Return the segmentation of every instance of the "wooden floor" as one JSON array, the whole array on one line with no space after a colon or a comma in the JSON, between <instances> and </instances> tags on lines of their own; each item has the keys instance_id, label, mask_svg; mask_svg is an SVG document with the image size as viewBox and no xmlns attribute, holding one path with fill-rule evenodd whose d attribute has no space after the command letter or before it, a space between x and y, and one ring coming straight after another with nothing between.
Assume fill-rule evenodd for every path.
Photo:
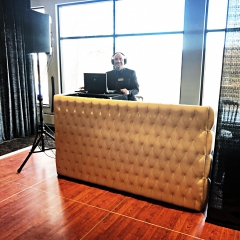
<instances>
[{"instance_id":1,"label":"wooden floor","mask_svg":"<svg viewBox=\"0 0 240 240\"><path fill-rule=\"evenodd\" d=\"M48 151L44 153L33 153L30 158L20 173L17 173L17 170L27 156L29 148L11 155L6 155L0 158L0 239L8 240L15 239L65 239L69 240L76 239L92 239L113 240L118 239L131 240L142 239L146 240L151 239L165 239L169 240L174 239L209 239L240 240L240 232L235 230L229 229L206 223L204 214L165 206L164 204L158 204L121 193L114 192L63 179L58 178L56 173L54 152Z\"/></svg>"}]
</instances>

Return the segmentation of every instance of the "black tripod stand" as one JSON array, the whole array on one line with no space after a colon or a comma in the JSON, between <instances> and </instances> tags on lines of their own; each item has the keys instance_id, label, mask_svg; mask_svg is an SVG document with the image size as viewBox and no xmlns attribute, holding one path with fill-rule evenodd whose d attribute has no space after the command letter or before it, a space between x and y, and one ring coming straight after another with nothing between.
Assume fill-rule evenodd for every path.
<instances>
[{"instance_id":1,"label":"black tripod stand","mask_svg":"<svg viewBox=\"0 0 240 240\"><path fill-rule=\"evenodd\" d=\"M45 152L46 150L50 150L55 148L45 148L45 142L44 144L45 136L46 135L52 139L53 140L55 140L54 136L53 136L46 131L44 126L43 117L43 98L41 92L40 70L39 63L39 56L37 52L37 61L38 79L38 83L39 93L37 97L37 98L39 102L39 112L40 128L35 138L31 149L28 155L17 171L19 173L20 173L22 169L29 159L32 154L32 153ZM39 151L34 151L36 148L41 142L41 147Z\"/></svg>"}]
</instances>

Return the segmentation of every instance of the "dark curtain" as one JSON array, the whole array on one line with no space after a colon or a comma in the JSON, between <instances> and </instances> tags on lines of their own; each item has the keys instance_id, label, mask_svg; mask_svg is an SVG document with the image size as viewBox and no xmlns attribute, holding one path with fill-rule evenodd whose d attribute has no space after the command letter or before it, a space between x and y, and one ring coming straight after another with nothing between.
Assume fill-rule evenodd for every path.
<instances>
[{"instance_id":1,"label":"dark curtain","mask_svg":"<svg viewBox=\"0 0 240 240\"><path fill-rule=\"evenodd\" d=\"M240 94L240 0L228 0L228 6L227 25L225 37L225 41L223 61L221 85L218 116L216 137L213 162L212 180L207 218L207 221L230 228L240 230L240 116L239 112Z\"/></svg>"},{"instance_id":2,"label":"dark curtain","mask_svg":"<svg viewBox=\"0 0 240 240\"><path fill-rule=\"evenodd\" d=\"M24 36L24 28L23 21L25 12L30 6L30 0L1 0L0 3L0 79L0 143L4 141L19 137L24 137L28 135L35 134L37 130L37 114L35 88L33 70L33 62L31 54L25 55Z\"/></svg>"}]
</instances>

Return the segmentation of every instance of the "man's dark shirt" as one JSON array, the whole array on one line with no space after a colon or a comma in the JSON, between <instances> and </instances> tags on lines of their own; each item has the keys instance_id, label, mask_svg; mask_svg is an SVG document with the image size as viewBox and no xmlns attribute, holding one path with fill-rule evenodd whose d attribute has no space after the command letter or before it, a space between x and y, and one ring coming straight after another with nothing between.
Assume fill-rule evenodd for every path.
<instances>
[{"instance_id":1,"label":"man's dark shirt","mask_svg":"<svg viewBox=\"0 0 240 240\"><path fill-rule=\"evenodd\" d=\"M135 95L138 94L139 90L139 85L137 80L136 73L135 71L127 68L123 68L122 70L118 71L114 70L107 72L107 79L108 89L110 90L114 90L121 91L119 90L125 88L130 91L130 94L128 96L128 100L135 101L136 101Z\"/></svg>"}]
</instances>

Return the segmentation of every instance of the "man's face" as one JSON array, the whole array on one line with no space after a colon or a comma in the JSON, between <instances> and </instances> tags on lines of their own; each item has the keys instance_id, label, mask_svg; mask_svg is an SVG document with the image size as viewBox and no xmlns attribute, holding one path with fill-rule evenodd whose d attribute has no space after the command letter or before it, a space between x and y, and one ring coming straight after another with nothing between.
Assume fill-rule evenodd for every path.
<instances>
[{"instance_id":1,"label":"man's face","mask_svg":"<svg viewBox=\"0 0 240 240\"><path fill-rule=\"evenodd\" d=\"M114 65L116 70L118 71L124 68L124 56L122 54L118 53L114 56Z\"/></svg>"}]
</instances>

